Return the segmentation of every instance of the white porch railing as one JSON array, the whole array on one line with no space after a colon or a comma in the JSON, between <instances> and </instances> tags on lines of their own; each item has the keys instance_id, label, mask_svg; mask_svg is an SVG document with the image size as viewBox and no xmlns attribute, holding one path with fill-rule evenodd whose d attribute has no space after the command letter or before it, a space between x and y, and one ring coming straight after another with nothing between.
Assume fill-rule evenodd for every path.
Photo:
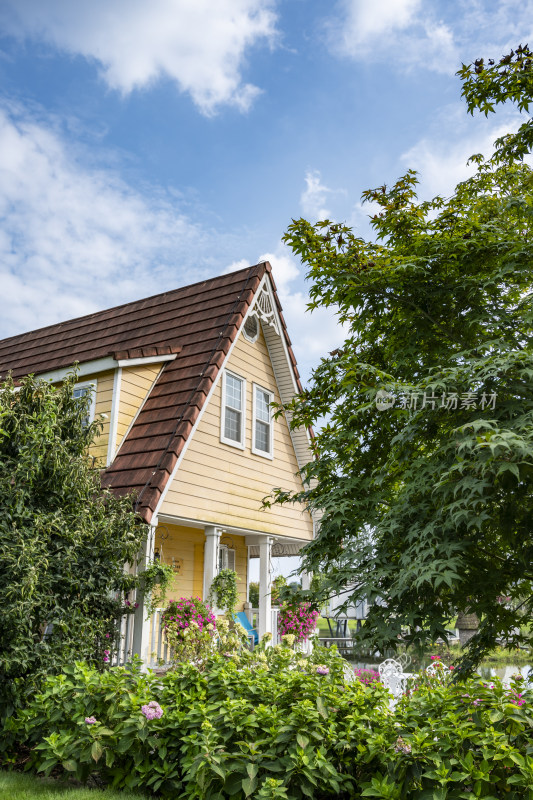
<instances>
[{"instance_id":1,"label":"white porch railing","mask_svg":"<svg viewBox=\"0 0 533 800\"><path fill-rule=\"evenodd\" d=\"M111 666L119 666L124 664L131 660L133 651L134 614L125 614L120 621L119 630L115 642L114 653L110 662Z\"/></svg>"},{"instance_id":2,"label":"white porch railing","mask_svg":"<svg viewBox=\"0 0 533 800\"><path fill-rule=\"evenodd\" d=\"M170 662L168 645L164 636L161 623L161 617L164 609L158 608L153 612L150 622L148 655L146 666L153 668L161 666L167 666ZM115 642L115 652L110 662L111 666L121 666L131 660L133 653L133 638L135 617L132 613L123 616L120 622L120 631ZM278 644L280 640L278 626L279 608L273 606L271 613L272 644ZM245 612L251 624L258 630L259 610L245 603Z\"/></svg>"},{"instance_id":3,"label":"white porch railing","mask_svg":"<svg viewBox=\"0 0 533 800\"><path fill-rule=\"evenodd\" d=\"M273 645L279 644L280 640L278 624L279 614L279 607L271 607L271 619L272 641ZM258 630L259 622L259 609L249 606L249 604L245 604L245 612L250 622L256 630Z\"/></svg>"},{"instance_id":4,"label":"white porch railing","mask_svg":"<svg viewBox=\"0 0 533 800\"><path fill-rule=\"evenodd\" d=\"M161 621L161 617L164 609L158 607L151 616L150 631L150 642L147 666L152 667L164 666L168 665L170 661L168 645L164 637Z\"/></svg>"}]
</instances>

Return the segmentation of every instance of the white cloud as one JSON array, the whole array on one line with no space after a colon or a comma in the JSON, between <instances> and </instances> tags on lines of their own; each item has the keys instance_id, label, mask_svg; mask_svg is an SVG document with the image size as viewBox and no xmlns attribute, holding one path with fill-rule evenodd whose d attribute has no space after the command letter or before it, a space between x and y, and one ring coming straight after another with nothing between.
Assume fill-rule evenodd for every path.
<instances>
[{"instance_id":1,"label":"white cloud","mask_svg":"<svg viewBox=\"0 0 533 800\"><path fill-rule=\"evenodd\" d=\"M522 40L525 44L533 35L533 0L458 0L441 0L430 3L415 0L339 0L327 25L329 46L333 53L368 62L382 61L410 69L421 69L447 73L455 72L462 61L469 62L481 55L497 57Z\"/></svg>"},{"instance_id":2,"label":"white cloud","mask_svg":"<svg viewBox=\"0 0 533 800\"><path fill-rule=\"evenodd\" d=\"M401 161L405 169L410 168L417 170L420 179L419 196L428 199L438 194L445 197L452 195L456 185L474 174L476 166L466 164L470 156L477 153L489 156L493 151L493 144L496 139L508 132L516 129L520 123L517 113L502 111L490 124L483 118L472 119L465 115L464 108L460 105L443 108L432 130L401 156Z\"/></svg>"},{"instance_id":3,"label":"white cloud","mask_svg":"<svg viewBox=\"0 0 533 800\"><path fill-rule=\"evenodd\" d=\"M285 295L290 291L289 284L300 276L300 271L286 248L280 248L277 253L268 252L264 253L259 257L258 262L267 261L271 264L278 294Z\"/></svg>"},{"instance_id":4,"label":"white cloud","mask_svg":"<svg viewBox=\"0 0 533 800\"><path fill-rule=\"evenodd\" d=\"M147 87L164 77L174 80L181 91L189 93L195 103L204 114L213 114L221 105L230 104L245 112L261 89L243 81L242 72L246 56L253 47L265 42L272 44L276 35L276 17L272 9L273 0L145 0L92 0L86 3L67 0L5 0L0 6L0 22L3 32L21 38L41 40L65 52L82 56L98 64L103 78L109 87L125 94Z\"/></svg>"},{"instance_id":5,"label":"white cloud","mask_svg":"<svg viewBox=\"0 0 533 800\"><path fill-rule=\"evenodd\" d=\"M327 195L334 191L321 183L321 173L317 170L307 170L305 177L305 181L306 187L300 197L300 204L304 215L311 218L312 223L316 220L324 220L330 218L331 212L325 205Z\"/></svg>"},{"instance_id":6,"label":"white cloud","mask_svg":"<svg viewBox=\"0 0 533 800\"><path fill-rule=\"evenodd\" d=\"M400 62L406 66L420 65L447 72L458 61L452 31L443 21L434 18L428 5L418 0L339 0L337 15L329 20L328 35L330 47L333 52L359 60Z\"/></svg>"},{"instance_id":7,"label":"white cloud","mask_svg":"<svg viewBox=\"0 0 533 800\"><path fill-rule=\"evenodd\" d=\"M142 195L110 171L87 168L50 123L15 106L0 106L0 283L2 299L1 336L6 336L159 292L215 274L220 268L220 258L235 249L235 237L207 230L183 214L173 198L154 192Z\"/></svg>"}]
</instances>

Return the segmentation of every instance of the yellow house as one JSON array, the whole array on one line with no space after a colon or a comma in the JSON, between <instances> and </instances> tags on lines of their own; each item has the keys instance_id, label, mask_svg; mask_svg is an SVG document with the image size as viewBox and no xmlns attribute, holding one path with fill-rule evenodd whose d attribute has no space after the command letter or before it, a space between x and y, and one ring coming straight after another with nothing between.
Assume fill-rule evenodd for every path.
<instances>
[{"instance_id":1,"label":"yellow house","mask_svg":"<svg viewBox=\"0 0 533 800\"><path fill-rule=\"evenodd\" d=\"M273 419L270 403L286 403L302 388L269 264L265 262L234 273L0 341L0 374L11 370L15 379L32 372L51 382L61 382L75 361L79 363L77 393L92 393L91 417L102 415L103 431L90 452L102 466L102 483L119 493L135 492L136 510L150 526L144 556L148 560L159 558L175 566L177 575L170 597L189 596L207 597L211 581L221 567L228 566L237 570L241 609L247 597L250 558L260 558L259 634L273 629L270 596L271 554L294 555L313 535L313 523L306 510L291 505L262 509L262 500L275 486L289 491L302 488L298 471L311 457L307 430L290 431L285 415ZM150 626L141 606L136 614L132 648L147 660L150 652Z\"/></svg>"}]
</instances>

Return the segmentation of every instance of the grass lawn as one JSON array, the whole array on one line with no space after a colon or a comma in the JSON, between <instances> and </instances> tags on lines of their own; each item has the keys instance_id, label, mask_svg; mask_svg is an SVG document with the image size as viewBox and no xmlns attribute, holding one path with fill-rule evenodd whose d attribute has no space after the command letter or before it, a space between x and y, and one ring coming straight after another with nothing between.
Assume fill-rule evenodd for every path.
<instances>
[{"instance_id":1,"label":"grass lawn","mask_svg":"<svg viewBox=\"0 0 533 800\"><path fill-rule=\"evenodd\" d=\"M119 792L108 790L103 791L95 789L73 787L50 778L41 778L26 774L0 771L0 798L7 800L142 800L147 796L123 791Z\"/></svg>"},{"instance_id":2,"label":"grass lawn","mask_svg":"<svg viewBox=\"0 0 533 800\"><path fill-rule=\"evenodd\" d=\"M331 636L329 629L327 620L325 618L319 617L317 621L317 626L319 633L319 637L327 637ZM357 623L356 620L349 620L348 625L350 631L350 635L355 632ZM335 633L336 621L332 620L332 628Z\"/></svg>"}]
</instances>

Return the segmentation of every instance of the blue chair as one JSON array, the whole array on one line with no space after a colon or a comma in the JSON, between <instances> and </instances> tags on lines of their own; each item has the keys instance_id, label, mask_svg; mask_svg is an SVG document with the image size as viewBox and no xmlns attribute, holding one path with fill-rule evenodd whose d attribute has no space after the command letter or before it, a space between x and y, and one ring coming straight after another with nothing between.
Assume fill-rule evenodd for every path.
<instances>
[{"instance_id":1,"label":"blue chair","mask_svg":"<svg viewBox=\"0 0 533 800\"><path fill-rule=\"evenodd\" d=\"M246 615L245 612L237 612L234 616L235 621L240 623L247 633L254 646L258 644L259 640L258 632L256 630L251 624Z\"/></svg>"}]
</instances>

